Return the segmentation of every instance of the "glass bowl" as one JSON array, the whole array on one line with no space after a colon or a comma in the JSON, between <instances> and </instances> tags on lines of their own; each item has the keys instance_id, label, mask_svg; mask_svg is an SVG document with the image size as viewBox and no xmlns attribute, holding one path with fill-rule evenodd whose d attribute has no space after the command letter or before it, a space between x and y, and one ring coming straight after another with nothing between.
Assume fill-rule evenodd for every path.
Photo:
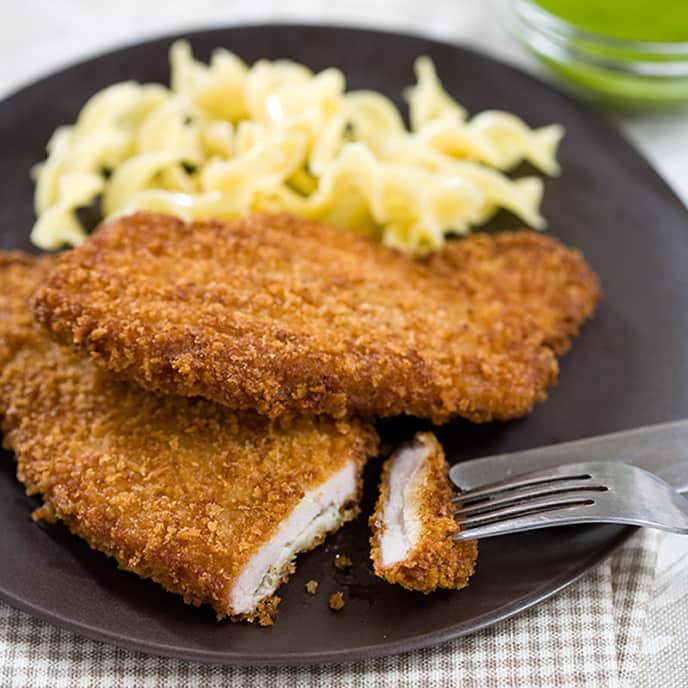
<instances>
[{"instance_id":1,"label":"glass bowl","mask_svg":"<svg viewBox=\"0 0 688 688\"><path fill-rule=\"evenodd\" d=\"M583 29L547 11L532 0L500 0L498 4L500 13L509 32L532 53L576 91L605 104L626 109L659 109L688 104L688 42L665 42L630 40L606 36ZM657 12L662 12L661 3L657 2Z\"/></svg>"}]
</instances>

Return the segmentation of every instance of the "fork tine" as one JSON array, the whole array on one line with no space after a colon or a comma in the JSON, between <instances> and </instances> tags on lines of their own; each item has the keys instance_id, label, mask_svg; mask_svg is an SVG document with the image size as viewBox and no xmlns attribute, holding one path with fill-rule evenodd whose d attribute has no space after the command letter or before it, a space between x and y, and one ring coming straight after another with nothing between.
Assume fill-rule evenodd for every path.
<instances>
[{"instance_id":1,"label":"fork tine","mask_svg":"<svg viewBox=\"0 0 688 688\"><path fill-rule=\"evenodd\" d=\"M587 473L578 473L571 471L558 474L553 471L523 475L509 480L488 484L481 487L463 492L452 498L453 502L460 502L465 505L474 501L481 500L501 493L514 491L520 488L529 488L541 485L553 484L564 482L578 481L582 485L593 478Z\"/></svg>"},{"instance_id":2,"label":"fork tine","mask_svg":"<svg viewBox=\"0 0 688 688\"><path fill-rule=\"evenodd\" d=\"M467 506L462 499L460 506L453 511L454 516L465 516L494 511L504 506L520 504L526 506L536 498L558 495L570 494L572 498L576 497L581 498L584 493L607 491L607 487L595 482L586 481L582 482L577 480L563 481L548 483L539 483L532 487L515 488L507 492L496 492L494 497L485 496L471 500Z\"/></svg>"},{"instance_id":3,"label":"fork tine","mask_svg":"<svg viewBox=\"0 0 688 688\"><path fill-rule=\"evenodd\" d=\"M571 502L558 505L553 505L549 508L526 513L517 517L511 517L503 520L491 521L461 529L458 533L452 535L452 539L456 541L479 540L495 536L512 534L531 530L585 523L589 523L590 519L583 514L580 510L591 505L589 500L582 502ZM630 521L627 525L640 525Z\"/></svg>"},{"instance_id":4,"label":"fork tine","mask_svg":"<svg viewBox=\"0 0 688 688\"><path fill-rule=\"evenodd\" d=\"M502 506L487 514L479 514L457 519L459 526L463 529L468 529L482 525L505 522L524 516L544 513L556 509L572 506L585 506L594 504L594 499L590 496L575 493L559 496L558 495L535 498L523 504Z\"/></svg>"}]
</instances>

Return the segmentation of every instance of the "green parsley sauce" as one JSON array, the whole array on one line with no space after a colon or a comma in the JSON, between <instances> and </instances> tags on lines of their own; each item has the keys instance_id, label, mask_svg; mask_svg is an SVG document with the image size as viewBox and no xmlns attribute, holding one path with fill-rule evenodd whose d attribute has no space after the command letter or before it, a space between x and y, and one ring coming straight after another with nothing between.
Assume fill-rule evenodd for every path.
<instances>
[{"instance_id":1,"label":"green parsley sauce","mask_svg":"<svg viewBox=\"0 0 688 688\"><path fill-rule=\"evenodd\" d=\"M612 38L641 41L660 42L677 42L688 41L688 0L535 0L542 8L568 22L590 32Z\"/></svg>"}]
</instances>

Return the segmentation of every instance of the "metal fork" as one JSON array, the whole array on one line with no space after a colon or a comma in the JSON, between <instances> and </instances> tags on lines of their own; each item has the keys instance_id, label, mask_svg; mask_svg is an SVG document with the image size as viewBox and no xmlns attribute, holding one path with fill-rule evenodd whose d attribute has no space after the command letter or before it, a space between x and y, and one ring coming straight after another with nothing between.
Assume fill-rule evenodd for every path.
<instances>
[{"instance_id":1,"label":"metal fork","mask_svg":"<svg viewBox=\"0 0 688 688\"><path fill-rule=\"evenodd\" d=\"M614 523L656 528L667 531L688 534L688 500L663 480L652 473L632 465L615 462L583 462L522 474L504 481L490 484L458 494L453 500L458 506L454 512L461 529L454 540L472 540L555 526L588 523Z\"/></svg>"}]
</instances>

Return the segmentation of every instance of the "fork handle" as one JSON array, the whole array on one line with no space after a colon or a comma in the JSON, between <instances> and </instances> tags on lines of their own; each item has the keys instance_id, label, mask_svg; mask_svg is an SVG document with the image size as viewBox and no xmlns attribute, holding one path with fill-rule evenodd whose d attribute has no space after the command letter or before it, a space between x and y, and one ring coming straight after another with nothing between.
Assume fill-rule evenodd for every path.
<instances>
[{"instance_id":1,"label":"fork handle","mask_svg":"<svg viewBox=\"0 0 688 688\"><path fill-rule=\"evenodd\" d=\"M514 475L571 463L594 461L617 461L635 465L659 476L680 492L688 492L688 419L638 428L631 430L528 450L476 459L455 464L450 473L452 480L464 490L474 489L482 485L503 480Z\"/></svg>"}]
</instances>

